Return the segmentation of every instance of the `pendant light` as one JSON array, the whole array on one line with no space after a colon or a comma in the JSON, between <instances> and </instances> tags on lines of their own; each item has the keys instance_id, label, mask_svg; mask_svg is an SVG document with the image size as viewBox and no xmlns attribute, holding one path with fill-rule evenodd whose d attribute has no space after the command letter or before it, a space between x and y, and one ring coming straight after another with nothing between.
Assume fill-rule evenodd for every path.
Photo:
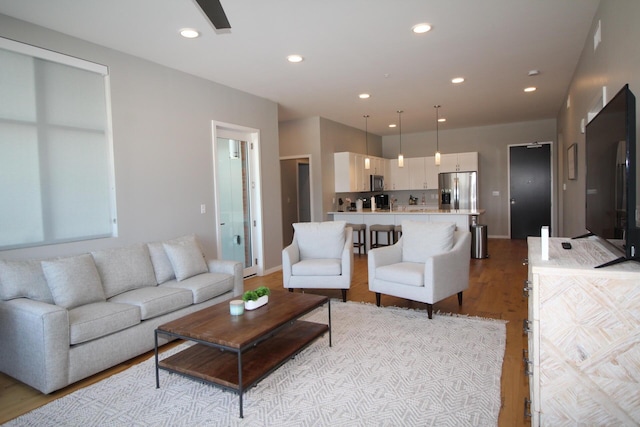
<instances>
[{"instance_id":1,"label":"pendant light","mask_svg":"<svg viewBox=\"0 0 640 427\"><path fill-rule=\"evenodd\" d=\"M401 127L401 114L404 112L401 110L397 110L397 111L399 118L398 123L399 121L399 148L398 163L398 167L402 168L403 166L404 168L404 160L402 152Z\"/></svg>"},{"instance_id":2,"label":"pendant light","mask_svg":"<svg viewBox=\"0 0 640 427\"><path fill-rule=\"evenodd\" d=\"M369 115L364 115L365 121L365 134L366 152L366 156L364 162L364 166L366 170L370 170L370 159L368 153L368 121Z\"/></svg>"},{"instance_id":3,"label":"pendant light","mask_svg":"<svg viewBox=\"0 0 640 427\"><path fill-rule=\"evenodd\" d=\"M439 111L440 105L435 105L434 107L436 110L436 144L435 161L435 165L438 166L440 165L441 155L439 151Z\"/></svg>"}]
</instances>

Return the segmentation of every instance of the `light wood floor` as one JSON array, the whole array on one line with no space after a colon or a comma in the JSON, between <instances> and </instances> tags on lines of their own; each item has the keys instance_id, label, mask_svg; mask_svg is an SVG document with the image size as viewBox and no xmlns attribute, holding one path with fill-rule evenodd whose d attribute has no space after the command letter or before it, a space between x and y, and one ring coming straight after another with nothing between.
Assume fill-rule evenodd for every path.
<instances>
[{"instance_id":1,"label":"light wood floor","mask_svg":"<svg viewBox=\"0 0 640 427\"><path fill-rule=\"evenodd\" d=\"M526 339L522 331L522 320L527 317L527 304L522 295L523 282L527 275L527 268L521 261L528 256L525 240L489 239L488 250L490 258L479 260L471 260L470 287L464 294L462 307L458 306L456 295L434 305L434 312L441 311L507 320L507 342L501 382L502 407L499 419L499 427L530 426L529 420L524 418L524 398L528 396L528 381L525 377L521 351L526 347ZM49 402L121 371L152 356L150 352L49 395L45 395L0 373L0 424ZM347 300L375 303L375 294L368 290L367 275L367 256L355 255L354 276ZM245 279L245 289L251 289L264 285L273 288L282 288L282 273L278 272L265 276ZM425 309L423 304L382 295L382 304ZM340 291L318 290L313 292L340 299Z\"/></svg>"}]
</instances>

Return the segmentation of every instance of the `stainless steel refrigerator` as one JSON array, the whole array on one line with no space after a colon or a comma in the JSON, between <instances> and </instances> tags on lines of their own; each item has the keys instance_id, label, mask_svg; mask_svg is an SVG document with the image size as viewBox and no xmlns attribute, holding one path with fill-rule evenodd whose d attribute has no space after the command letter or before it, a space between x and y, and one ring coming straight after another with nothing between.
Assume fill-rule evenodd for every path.
<instances>
[{"instance_id":1,"label":"stainless steel refrigerator","mask_svg":"<svg viewBox=\"0 0 640 427\"><path fill-rule=\"evenodd\" d=\"M450 173L439 173L439 208L445 210L456 210L461 209L478 210L478 191L477 172L452 172Z\"/></svg>"}]
</instances>

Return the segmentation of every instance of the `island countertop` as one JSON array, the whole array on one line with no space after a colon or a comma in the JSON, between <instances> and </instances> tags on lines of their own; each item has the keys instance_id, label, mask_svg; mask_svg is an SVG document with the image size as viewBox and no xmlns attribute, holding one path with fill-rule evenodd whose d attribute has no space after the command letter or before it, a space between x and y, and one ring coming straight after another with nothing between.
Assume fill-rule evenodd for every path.
<instances>
[{"instance_id":1,"label":"island countertop","mask_svg":"<svg viewBox=\"0 0 640 427\"><path fill-rule=\"evenodd\" d=\"M364 224L366 227L366 233L368 234L370 227L375 224L400 226L405 221L434 222L454 222L458 228L464 230L469 230L472 225L479 223L479 216L485 213L484 209L473 210L463 209L440 210L437 207L419 206L414 205L409 208L398 210L377 210L364 209L361 211L348 211L342 212L338 211L328 212L328 213L334 221L345 221L352 224ZM366 240L365 244L368 250L371 243Z\"/></svg>"},{"instance_id":2,"label":"island countertop","mask_svg":"<svg viewBox=\"0 0 640 427\"><path fill-rule=\"evenodd\" d=\"M327 213L331 215L417 215L457 215L478 216L485 213L484 209L475 210L461 209L450 209L446 210L435 208L426 208L413 208L410 210L393 210L393 211L381 209L377 209L373 211L369 209L364 209L361 211L333 211Z\"/></svg>"}]
</instances>

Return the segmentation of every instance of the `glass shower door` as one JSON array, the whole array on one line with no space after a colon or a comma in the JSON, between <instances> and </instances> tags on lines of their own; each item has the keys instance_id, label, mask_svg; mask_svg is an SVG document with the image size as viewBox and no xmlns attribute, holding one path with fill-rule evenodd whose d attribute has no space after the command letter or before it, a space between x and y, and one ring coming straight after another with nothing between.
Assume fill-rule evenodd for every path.
<instances>
[{"instance_id":1,"label":"glass shower door","mask_svg":"<svg viewBox=\"0 0 640 427\"><path fill-rule=\"evenodd\" d=\"M222 246L221 258L227 260L234 260L242 263L245 270L245 277L248 271L253 265L251 230L252 219L250 206L251 206L250 170L248 162L248 143L244 141L224 138L217 138L216 160L219 195L218 199L220 216L219 220Z\"/></svg>"}]
</instances>

